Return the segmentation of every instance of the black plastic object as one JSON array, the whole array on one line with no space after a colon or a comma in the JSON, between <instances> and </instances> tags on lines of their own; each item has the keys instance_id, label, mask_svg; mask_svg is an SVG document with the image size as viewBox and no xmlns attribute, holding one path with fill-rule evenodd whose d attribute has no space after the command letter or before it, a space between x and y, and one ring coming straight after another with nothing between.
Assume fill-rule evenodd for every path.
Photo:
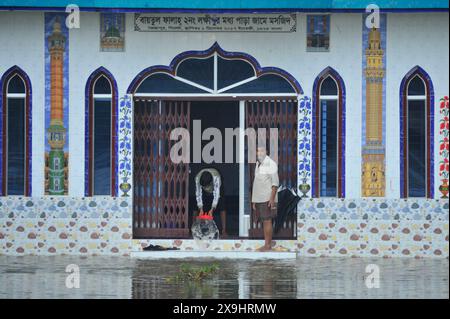
<instances>
[{"instance_id":1,"label":"black plastic object","mask_svg":"<svg viewBox=\"0 0 450 319\"><path fill-rule=\"evenodd\" d=\"M278 206L277 217L275 218L274 233L277 233L280 229L289 216L296 213L297 205L301 198L292 190L287 188L278 192Z\"/></svg>"}]
</instances>

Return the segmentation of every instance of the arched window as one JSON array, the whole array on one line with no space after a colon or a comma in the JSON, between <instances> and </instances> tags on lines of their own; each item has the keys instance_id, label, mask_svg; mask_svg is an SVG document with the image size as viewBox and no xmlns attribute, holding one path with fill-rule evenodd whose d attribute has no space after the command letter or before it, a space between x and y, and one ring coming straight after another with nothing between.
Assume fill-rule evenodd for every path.
<instances>
[{"instance_id":1,"label":"arched window","mask_svg":"<svg viewBox=\"0 0 450 319\"><path fill-rule=\"evenodd\" d=\"M129 94L152 96L160 96L166 94L189 94L204 95L219 94L223 96L245 96L249 94L268 95L281 93L287 96L296 96L302 92L300 85L289 73L274 67L261 67L257 61L249 55L244 53L225 51L216 43L206 51L190 51L180 54L173 59L169 66L163 66L159 65L148 68L139 73L132 82L127 90Z\"/></svg>"},{"instance_id":2,"label":"arched window","mask_svg":"<svg viewBox=\"0 0 450 319\"><path fill-rule=\"evenodd\" d=\"M117 145L117 135L116 131L117 113L117 88L113 77L105 68L98 68L89 78L87 84L86 130L85 169L86 170L85 191L85 196L105 195L116 196L116 177L117 157L116 153Z\"/></svg>"},{"instance_id":3,"label":"arched window","mask_svg":"<svg viewBox=\"0 0 450 319\"><path fill-rule=\"evenodd\" d=\"M312 193L314 197L345 197L344 167L345 151L345 89L343 81L336 71L331 68L327 68L319 75L314 84L313 146L313 182Z\"/></svg>"},{"instance_id":4,"label":"arched window","mask_svg":"<svg viewBox=\"0 0 450 319\"><path fill-rule=\"evenodd\" d=\"M400 94L401 96L400 123L401 131L400 135L401 153L401 195L403 198L410 197L433 197L433 135L433 119L434 115L433 108L433 88L431 80L425 71L419 67L414 67L402 81Z\"/></svg>"},{"instance_id":5,"label":"arched window","mask_svg":"<svg viewBox=\"0 0 450 319\"><path fill-rule=\"evenodd\" d=\"M2 154L1 159L2 195L14 195L31 196L31 87L30 82L26 74L19 68L15 66L6 72L1 79L2 88L1 107L0 106L1 120L1 128L2 136L0 139Z\"/></svg>"}]
</instances>

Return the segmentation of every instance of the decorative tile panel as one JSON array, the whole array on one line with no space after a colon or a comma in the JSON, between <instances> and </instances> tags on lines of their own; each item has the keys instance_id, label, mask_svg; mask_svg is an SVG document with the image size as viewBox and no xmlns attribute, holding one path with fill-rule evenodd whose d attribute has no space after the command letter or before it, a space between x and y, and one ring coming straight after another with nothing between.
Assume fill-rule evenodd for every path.
<instances>
[{"instance_id":1,"label":"decorative tile panel","mask_svg":"<svg viewBox=\"0 0 450 319\"><path fill-rule=\"evenodd\" d=\"M132 103L132 95L128 94L119 99L119 111L118 144L119 166L118 170L119 178L119 196L123 197L127 197L131 196L132 174Z\"/></svg>"},{"instance_id":2,"label":"decorative tile panel","mask_svg":"<svg viewBox=\"0 0 450 319\"><path fill-rule=\"evenodd\" d=\"M100 51L107 52L123 52L125 49L125 13L100 13Z\"/></svg>"},{"instance_id":3,"label":"decorative tile panel","mask_svg":"<svg viewBox=\"0 0 450 319\"><path fill-rule=\"evenodd\" d=\"M299 98L298 129L298 181L299 185L309 185L309 188L311 188L311 158L312 150L311 146L312 130L312 114L311 97L304 96ZM305 194L306 196L310 196L311 192L309 189Z\"/></svg>"},{"instance_id":4,"label":"decorative tile panel","mask_svg":"<svg viewBox=\"0 0 450 319\"><path fill-rule=\"evenodd\" d=\"M131 249L130 242L132 234L130 208L131 204L128 199L107 197L91 197L81 198L59 197L29 198L20 198L6 197L0 199L0 254L13 255L33 254L40 255L68 254L75 255L91 255L95 254L118 255L128 255Z\"/></svg>"},{"instance_id":5,"label":"decorative tile panel","mask_svg":"<svg viewBox=\"0 0 450 319\"><path fill-rule=\"evenodd\" d=\"M439 108L440 112L439 129L439 167L440 185L439 189L443 198L448 198L449 168L449 99L447 95L440 100Z\"/></svg>"},{"instance_id":6,"label":"decorative tile panel","mask_svg":"<svg viewBox=\"0 0 450 319\"><path fill-rule=\"evenodd\" d=\"M45 61L45 129L46 133L45 140L45 194L54 195L67 195L68 191L69 133L69 40L69 31L65 23L66 17L65 13L46 12L45 15Z\"/></svg>"},{"instance_id":7,"label":"decorative tile panel","mask_svg":"<svg viewBox=\"0 0 450 319\"><path fill-rule=\"evenodd\" d=\"M362 197L385 197L385 157L386 135L386 123L385 119L386 113L386 78L385 74L386 60L386 29L387 18L386 14L381 14L379 27L370 29L366 25L367 14L362 16L363 35L362 58L363 79L362 96L362 169L361 175L362 181Z\"/></svg>"}]
</instances>

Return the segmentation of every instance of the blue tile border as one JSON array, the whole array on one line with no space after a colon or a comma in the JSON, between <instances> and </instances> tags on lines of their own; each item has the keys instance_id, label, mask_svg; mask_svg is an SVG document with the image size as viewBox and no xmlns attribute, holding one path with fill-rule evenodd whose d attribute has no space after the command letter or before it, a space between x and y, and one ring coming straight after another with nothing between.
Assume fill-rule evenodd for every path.
<instances>
[{"instance_id":1,"label":"blue tile border","mask_svg":"<svg viewBox=\"0 0 450 319\"><path fill-rule=\"evenodd\" d=\"M130 197L133 191L132 185L133 171L133 149L132 151L133 143L132 139L133 135L133 106L132 95L125 95L120 98L118 118L119 123L117 128L118 132L117 138L118 142L118 151L117 155L118 161L118 173L117 178L119 190L116 196L125 197Z\"/></svg>"},{"instance_id":2,"label":"blue tile border","mask_svg":"<svg viewBox=\"0 0 450 319\"><path fill-rule=\"evenodd\" d=\"M307 96L304 96L299 99L298 110L298 181L299 185L303 183L310 184L308 185L312 186L311 176L311 160L312 162L311 153L312 138L314 140L311 123L312 111L311 98ZM311 188L308 193L311 193L312 187Z\"/></svg>"},{"instance_id":3,"label":"blue tile border","mask_svg":"<svg viewBox=\"0 0 450 319\"><path fill-rule=\"evenodd\" d=\"M82 0L77 3L80 7L80 11L93 12L139 12L162 13L270 13L293 12L357 12L364 13L367 5L373 3L373 1L364 1L356 4L351 1L345 2L325 0L323 1L305 1L301 2L289 1L256 1L252 4L249 0L245 2L239 1L219 0L205 4L197 1L186 2L186 1L153 1L149 3L134 1L132 4L124 2L116 1L114 3L85 1ZM403 1L379 0L377 2L381 12L444 12L449 10L448 2L443 0L425 1L420 2L404 0ZM53 3L49 3L46 5L39 5L28 2L17 5L17 1L10 1L4 0L0 6L0 10L14 10L19 11L23 10L32 11L65 11L66 5L71 2Z\"/></svg>"}]
</instances>

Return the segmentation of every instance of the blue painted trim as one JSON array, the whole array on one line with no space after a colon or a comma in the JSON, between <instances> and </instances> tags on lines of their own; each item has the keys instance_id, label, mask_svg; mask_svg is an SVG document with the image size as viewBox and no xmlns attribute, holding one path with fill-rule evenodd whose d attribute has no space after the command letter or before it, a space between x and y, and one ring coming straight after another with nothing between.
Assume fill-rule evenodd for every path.
<instances>
[{"instance_id":1,"label":"blue painted trim","mask_svg":"<svg viewBox=\"0 0 450 319\"><path fill-rule=\"evenodd\" d=\"M26 149L28 146L28 153L25 155L28 159L28 183L26 192L28 196L32 196L32 87L30 79L25 71L16 65L8 69L3 75L0 80L0 152L3 148L3 143L7 143L3 139L3 135L6 136L6 132L3 132L3 96L5 81L14 75L17 74L23 78L25 82L27 98L26 99L27 105L26 105L28 117L28 131L26 132L27 144L25 145ZM7 174L3 170L3 153L0 157L0 196L5 196L3 187L2 186L3 174Z\"/></svg>"},{"instance_id":2,"label":"blue painted trim","mask_svg":"<svg viewBox=\"0 0 450 319\"><path fill-rule=\"evenodd\" d=\"M92 72L88 79L86 83L85 90L85 162L85 171L84 175L85 179L85 196L92 196L92 194L89 194L89 182L91 178L89 175L89 169L88 169L90 160L89 155L89 150L91 142L90 139L89 114L90 104L90 98L93 92L91 90L92 84L101 76L105 76L112 84L112 91L113 101L115 109L115 132L112 133L115 134L114 152L115 156L115 182L114 186L115 192L115 196L118 196L118 190L119 192L118 183L119 176L118 173L118 134L119 120L118 90L117 83L113 75L104 67L100 67Z\"/></svg>"},{"instance_id":3,"label":"blue painted trim","mask_svg":"<svg viewBox=\"0 0 450 319\"><path fill-rule=\"evenodd\" d=\"M403 113L404 105L407 94L407 89L406 85L414 76L419 75L426 83L427 96L429 97L426 103L429 103L429 108L430 112L429 117L430 120L428 124L430 133L427 140L428 144L428 150L430 154L429 159L429 166L427 188L429 183L429 189L427 189L427 198L434 198L434 87L430 76L424 69L419 66L415 66L408 72L402 80L399 93L400 103L400 158L400 198L408 198L408 194L405 193L404 185L406 178L404 163L406 155L404 152L404 148L407 137L402 135L406 124L403 117L407 115Z\"/></svg>"},{"instance_id":4,"label":"blue painted trim","mask_svg":"<svg viewBox=\"0 0 450 319\"><path fill-rule=\"evenodd\" d=\"M250 9L195 9L175 8L171 9L155 8L121 8L107 7L103 8L89 7L80 7L80 12L124 13L175 13L198 14L252 14L277 13L293 13L297 12L306 13L366 13L365 8L353 9L349 8L345 9L332 8L328 9L312 8L314 9L300 8L280 8L266 9L262 8ZM418 13L449 12L449 8L380 8L380 13ZM65 12L65 8L59 7L20 7L16 6L4 7L0 7L0 11L44 11Z\"/></svg>"},{"instance_id":5,"label":"blue painted trim","mask_svg":"<svg viewBox=\"0 0 450 319\"><path fill-rule=\"evenodd\" d=\"M127 90L127 94L133 94L144 79L153 73L160 72L169 74L175 76L178 65L184 60L188 58L197 58L206 57L216 52L220 56L226 58L243 59L252 65L256 72L256 76L259 77L266 74L276 74L287 80L291 85L297 94L303 94L303 90L297 80L288 72L279 68L273 67L261 67L257 60L252 56L248 54L240 52L230 52L223 50L216 41L209 49L202 51L186 51L181 53L174 57L169 66L159 65L152 66L141 71L132 81Z\"/></svg>"},{"instance_id":6,"label":"blue painted trim","mask_svg":"<svg viewBox=\"0 0 450 319\"><path fill-rule=\"evenodd\" d=\"M319 98L320 92L316 93L320 84L327 76L331 76L338 84L340 91L341 100L339 102L342 114L340 119L341 133L341 144L339 145L340 151L341 166L339 168L340 173L337 179L340 179L341 189L341 193L336 195L340 198L345 198L345 162L346 120L346 91L345 84L342 78L336 70L329 66L322 71L316 78L313 85L312 98L313 96L312 107L312 166L311 191L312 197L320 197L320 185L315 185L316 169L315 158L321 154L316 154L316 127L317 123L316 118L317 107L320 107L319 103L320 99Z\"/></svg>"},{"instance_id":7,"label":"blue painted trim","mask_svg":"<svg viewBox=\"0 0 450 319\"><path fill-rule=\"evenodd\" d=\"M368 0L359 0L355 1L345 0L317 0L313 1L301 0L248 0L244 1L240 0L218 0L214 1L206 0L193 0L189 1L183 0L135 0L131 1L121 0L98 0L94 1L86 0L79 0L75 3L81 7L98 8L134 8L157 9L235 9L243 10L244 9L307 9L363 9L374 1ZM396 8L411 9L434 8L448 8L448 2L444 0L377 0L376 3L381 8L395 9ZM40 7L43 2L35 0L3 0L1 6L26 7ZM65 0L46 0L47 7L62 8L72 2Z\"/></svg>"},{"instance_id":8,"label":"blue painted trim","mask_svg":"<svg viewBox=\"0 0 450 319\"><path fill-rule=\"evenodd\" d=\"M176 13L199 14L224 14L277 13L293 13L297 12L308 13L366 13L365 9L361 8L348 8L344 9L334 8L323 9L317 8L278 8L266 9L262 8L248 9L197 9L175 8L170 9L156 8L129 8L119 7L121 8L109 7L100 8L94 7L80 7L80 12L125 13ZM380 13L416 13L425 12L429 13L438 12L449 12L449 8L441 8L438 7L434 8L380 8ZM0 11L46 11L65 12L65 8L61 7L22 7L14 6L4 7L0 6Z\"/></svg>"}]
</instances>

